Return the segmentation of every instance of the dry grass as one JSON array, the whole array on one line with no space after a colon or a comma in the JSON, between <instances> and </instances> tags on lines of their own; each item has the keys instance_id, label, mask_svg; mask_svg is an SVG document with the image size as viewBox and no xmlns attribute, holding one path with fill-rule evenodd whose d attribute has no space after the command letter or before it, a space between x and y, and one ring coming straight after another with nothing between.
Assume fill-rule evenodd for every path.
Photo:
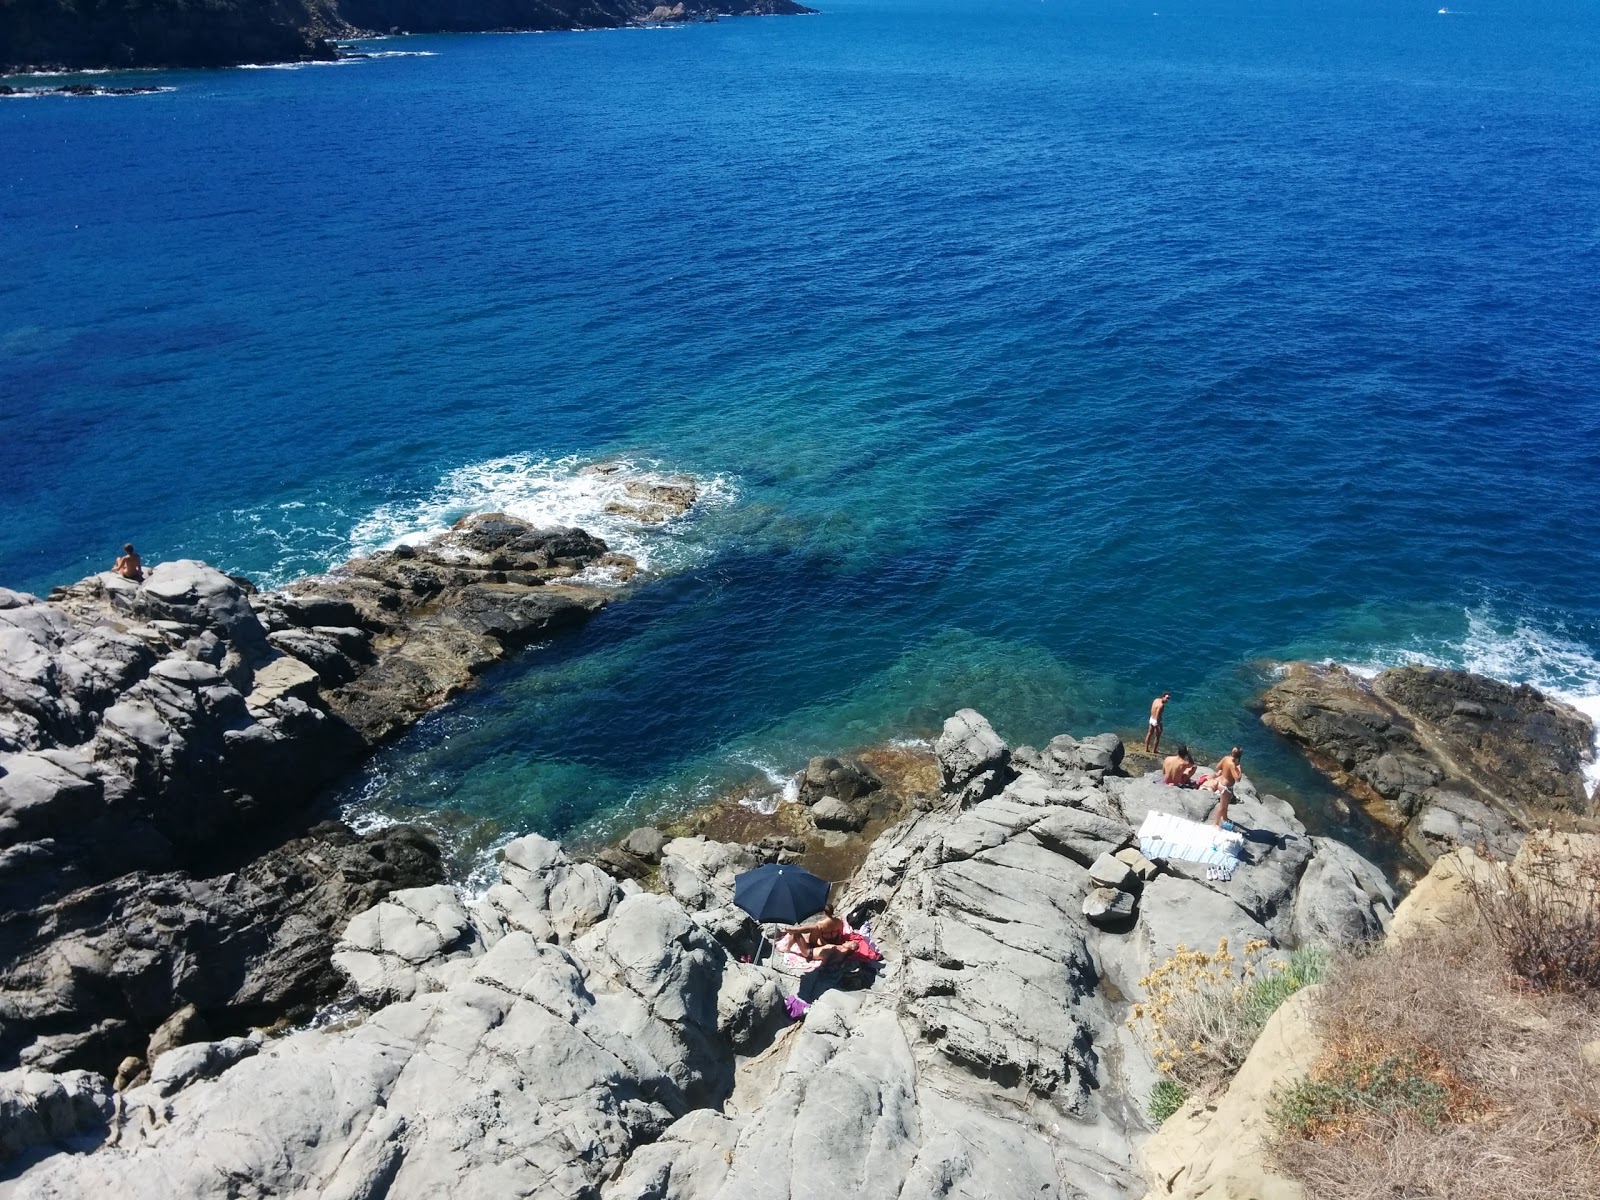
<instances>
[{"instance_id":1,"label":"dry grass","mask_svg":"<svg viewBox=\"0 0 1600 1200\"><path fill-rule=\"evenodd\" d=\"M1589 849L1566 846L1564 838L1538 833L1529 836L1512 869L1499 863L1483 876L1468 876L1468 883L1484 920L1512 970L1539 990L1579 994L1600 991L1600 855Z\"/></svg>"},{"instance_id":2,"label":"dry grass","mask_svg":"<svg viewBox=\"0 0 1600 1200\"><path fill-rule=\"evenodd\" d=\"M1580 1050L1600 1037L1600 1015L1578 995L1539 990L1515 973L1497 941L1479 924L1474 928L1421 936L1338 963L1314 1010L1328 1050L1308 1081L1280 1095L1274 1115L1280 1133L1273 1152L1280 1170L1303 1183L1311 1200L1593 1200L1600 1195L1600 1070L1585 1063Z\"/></svg>"}]
</instances>

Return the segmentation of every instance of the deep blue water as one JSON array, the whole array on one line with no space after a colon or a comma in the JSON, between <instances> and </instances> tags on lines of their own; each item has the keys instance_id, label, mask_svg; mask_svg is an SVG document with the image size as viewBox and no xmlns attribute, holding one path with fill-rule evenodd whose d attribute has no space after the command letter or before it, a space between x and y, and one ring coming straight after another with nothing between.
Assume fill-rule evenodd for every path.
<instances>
[{"instance_id":1,"label":"deep blue water","mask_svg":"<svg viewBox=\"0 0 1600 1200\"><path fill-rule=\"evenodd\" d=\"M1460 14L1398 0L1262 3L1081 0L836 0L817 18L731 20L676 30L389 40L370 48L429 52L328 67L139 75L176 90L140 98L0 100L0 582L37 591L103 566L129 538L151 559L193 555L275 582L484 506L583 520L645 554L662 578L572 639L532 654L383 754L344 794L395 812L427 807L476 831L571 831L599 816L675 805L827 749L930 732L958 705L976 705L1015 741L1139 725L1153 691L1174 691L1170 732L1215 749L1241 738L1259 772L1317 807L1316 785L1245 708L1271 659L1311 655L1372 664L1419 656L1540 683L1600 703L1600 11L1554 0L1464 0ZM573 466L614 454L702 477L714 495L698 517L654 537L609 524Z\"/></svg>"}]
</instances>

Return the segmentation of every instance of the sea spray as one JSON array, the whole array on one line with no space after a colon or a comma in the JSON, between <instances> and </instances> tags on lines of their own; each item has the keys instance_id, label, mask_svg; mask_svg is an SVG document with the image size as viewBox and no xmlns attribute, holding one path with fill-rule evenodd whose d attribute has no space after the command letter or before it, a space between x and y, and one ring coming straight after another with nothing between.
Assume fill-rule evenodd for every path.
<instances>
[{"instance_id":1,"label":"sea spray","mask_svg":"<svg viewBox=\"0 0 1600 1200\"><path fill-rule=\"evenodd\" d=\"M635 513L640 501L628 491L628 484L659 485L679 476L651 463L622 458L606 462L617 469L598 473L594 461L575 456L551 458L519 453L468 464L447 472L429 494L415 500L385 503L357 521L349 535L350 555L362 555L442 532L467 513L496 511L542 525L576 526L604 539L610 548L632 556L643 571L658 573L684 568L700 560L705 551L683 537L690 514L733 504L739 495L735 483L723 475L681 475L694 483L697 495L689 514L655 523L642 522Z\"/></svg>"},{"instance_id":2,"label":"sea spray","mask_svg":"<svg viewBox=\"0 0 1600 1200\"><path fill-rule=\"evenodd\" d=\"M1583 773L1587 792L1600 786L1600 654L1565 630L1545 628L1528 619L1503 620L1486 609L1465 609L1465 631L1460 638L1381 649L1362 661L1340 664L1358 675L1369 679L1388 667L1413 664L1468 671L1510 684L1527 684L1583 712L1595 725L1595 744Z\"/></svg>"}]
</instances>

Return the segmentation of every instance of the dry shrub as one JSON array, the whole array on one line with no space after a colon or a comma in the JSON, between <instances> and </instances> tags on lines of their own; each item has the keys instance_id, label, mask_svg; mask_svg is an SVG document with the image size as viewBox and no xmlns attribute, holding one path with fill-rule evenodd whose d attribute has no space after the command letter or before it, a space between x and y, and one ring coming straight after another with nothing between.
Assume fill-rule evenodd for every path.
<instances>
[{"instance_id":1,"label":"dry shrub","mask_svg":"<svg viewBox=\"0 0 1600 1200\"><path fill-rule=\"evenodd\" d=\"M1278 1132L1272 1152L1280 1170L1301 1182L1314 1200L1593 1200L1600 1195L1600 1072L1584 1063L1580 1048L1600 1037L1600 1017L1575 996L1534 991L1512 972L1497 943L1482 926L1427 934L1338 962L1312 1010L1327 1049L1307 1081L1280 1094L1273 1114Z\"/></svg>"},{"instance_id":2,"label":"dry shrub","mask_svg":"<svg viewBox=\"0 0 1600 1200\"><path fill-rule=\"evenodd\" d=\"M1147 999L1134 1006L1128 1028L1142 1031L1155 1056L1157 1068L1188 1092L1206 1093L1225 1085L1239 1069L1272 1012L1293 992L1323 977L1327 958L1317 948L1302 948L1286 959L1261 940L1247 942L1239 958L1232 954L1224 937L1214 952L1190 950L1181 944L1175 953L1138 982ZM1178 1093L1169 1088L1152 1098L1151 1116L1158 1121L1183 1102L1170 1103Z\"/></svg>"},{"instance_id":3,"label":"dry shrub","mask_svg":"<svg viewBox=\"0 0 1600 1200\"><path fill-rule=\"evenodd\" d=\"M1527 840L1513 867L1497 864L1481 875L1468 875L1467 882L1485 922L1513 971L1539 990L1576 993L1600 991L1600 854L1575 846L1570 848L1548 834L1533 834Z\"/></svg>"}]
</instances>

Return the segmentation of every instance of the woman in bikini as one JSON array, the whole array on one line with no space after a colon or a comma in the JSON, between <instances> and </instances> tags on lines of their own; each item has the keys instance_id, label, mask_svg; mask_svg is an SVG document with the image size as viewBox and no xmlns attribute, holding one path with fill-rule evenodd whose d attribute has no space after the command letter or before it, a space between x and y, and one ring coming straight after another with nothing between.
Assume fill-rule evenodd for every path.
<instances>
[{"instance_id":1,"label":"woman in bikini","mask_svg":"<svg viewBox=\"0 0 1600 1200\"><path fill-rule=\"evenodd\" d=\"M781 932L790 936L794 952L809 960L823 963L849 952L849 941L843 921L835 915L833 907L830 903L824 907L822 918L803 926L786 927Z\"/></svg>"},{"instance_id":2,"label":"woman in bikini","mask_svg":"<svg viewBox=\"0 0 1600 1200\"><path fill-rule=\"evenodd\" d=\"M1220 828L1226 820L1229 806L1234 797L1234 786L1243 779L1240 764L1242 749L1236 746L1220 760L1214 773L1199 783L1199 788L1219 793L1219 799L1213 823Z\"/></svg>"}]
</instances>

